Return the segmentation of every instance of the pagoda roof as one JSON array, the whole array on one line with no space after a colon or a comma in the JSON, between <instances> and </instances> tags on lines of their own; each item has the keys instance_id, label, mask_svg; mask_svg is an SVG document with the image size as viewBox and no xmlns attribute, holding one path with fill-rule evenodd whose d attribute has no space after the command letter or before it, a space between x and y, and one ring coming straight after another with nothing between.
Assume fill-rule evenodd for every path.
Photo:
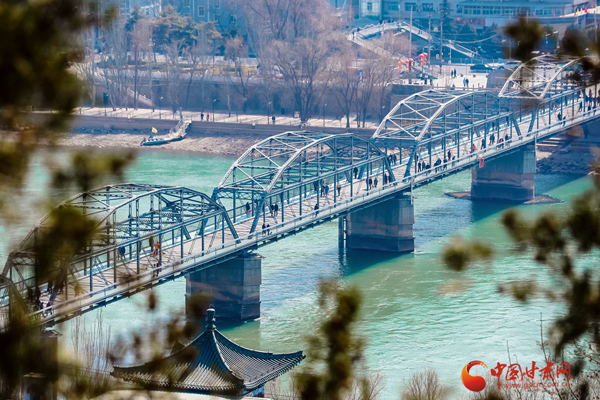
<instances>
[{"instance_id":1,"label":"pagoda roof","mask_svg":"<svg viewBox=\"0 0 600 400\"><path fill-rule=\"evenodd\" d=\"M238 345L228 339L218 331L214 325L214 310L209 309L207 329L187 346L165 358L149 362L141 366L127 367L115 367L111 375L124 380L140 384L149 388L187 392L214 394L243 394L261 387L267 382L285 373L302 361L304 357L303 352L277 354L249 349Z\"/></svg>"}]
</instances>

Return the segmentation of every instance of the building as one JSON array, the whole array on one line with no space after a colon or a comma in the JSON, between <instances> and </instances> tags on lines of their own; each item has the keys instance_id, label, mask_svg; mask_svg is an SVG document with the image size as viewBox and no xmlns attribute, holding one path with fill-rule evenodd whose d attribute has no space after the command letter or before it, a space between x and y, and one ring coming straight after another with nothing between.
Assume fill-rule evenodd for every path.
<instances>
[{"instance_id":1,"label":"building","mask_svg":"<svg viewBox=\"0 0 600 400\"><path fill-rule=\"evenodd\" d=\"M568 18L579 10L583 12L586 8L590 8L594 5L593 0L573 0L569 1L559 0L465 0L461 1L450 1L451 17L467 22L480 27L496 24L503 27L519 15L523 15L543 19L543 24L565 23L558 18L564 17ZM358 0L357 12L355 16L389 21L402 20L408 21L411 17L425 26L430 18L438 25L440 17L439 12L442 0ZM569 24L577 21L575 18L570 18Z\"/></svg>"},{"instance_id":2,"label":"building","mask_svg":"<svg viewBox=\"0 0 600 400\"><path fill-rule=\"evenodd\" d=\"M243 32L242 35L246 39L245 28L246 26L242 11L239 4L233 1L223 0L164 0L162 5L171 4L181 15L190 17L197 23L213 21L217 30L221 32L232 31L238 31Z\"/></svg>"},{"instance_id":3,"label":"building","mask_svg":"<svg viewBox=\"0 0 600 400\"><path fill-rule=\"evenodd\" d=\"M159 362L155 361L137 367L115 367L112 376L141 385L150 389L204 394L241 395L260 392L266 383L290 370L302 361L304 357L303 352L276 354L248 349L238 345L228 339L219 332L214 324L215 311L212 307L207 310L207 329L187 346L183 347ZM164 366L157 372L156 365Z\"/></svg>"}]
</instances>

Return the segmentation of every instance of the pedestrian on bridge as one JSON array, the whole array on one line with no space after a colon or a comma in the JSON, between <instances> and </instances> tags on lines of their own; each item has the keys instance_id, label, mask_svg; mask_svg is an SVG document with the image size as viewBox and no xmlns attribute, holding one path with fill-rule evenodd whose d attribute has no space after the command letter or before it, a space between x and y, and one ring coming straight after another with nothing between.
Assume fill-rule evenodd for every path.
<instances>
[{"instance_id":1,"label":"pedestrian on bridge","mask_svg":"<svg viewBox=\"0 0 600 400\"><path fill-rule=\"evenodd\" d=\"M340 196L342 187L341 183L338 182L336 188L338 193L338 197Z\"/></svg>"},{"instance_id":2,"label":"pedestrian on bridge","mask_svg":"<svg viewBox=\"0 0 600 400\"><path fill-rule=\"evenodd\" d=\"M245 205L246 213L249 214L251 213L251 208L249 203L248 201Z\"/></svg>"},{"instance_id":3,"label":"pedestrian on bridge","mask_svg":"<svg viewBox=\"0 0 600 400\"><path fill-rule=\"evenodd\" d=\"M358 168L356 167L355 166L353 170L354 174L354 175L355 180L358 176Z\"/></svg>"},{"instance_id":4,"label":"pedestrian on bridge","mask_svg":"<svg viewBox=\"0 0 600 400\"><path fill-rule=\"evenodd\" d=\"M204 119L204 113L201 113L201 121L205 120Z\"/></svg>"},{"instance_id":5,"label":"pedestrian on bridge","mask_svg":"<svg viewBox=\"0 0 600 400\"><path fill-rule=\"evenodd\" d=\"M263 223L261 229L262 227L261 233L262 231L262 236L265 236L267 231L266 229L266 225L267 224Z\"/></svg>"},{"instance_id":6,"label":"pedestrian on bridge","mask_svg":"<svg viewBox=\"0 0 600 400\"><path fill-rule=\"evenodd\" d=\"M374 188L376 188L378 183L378 181L377 177L375 177L373 182L374 186Z\"/></svg>"}]
</instances>

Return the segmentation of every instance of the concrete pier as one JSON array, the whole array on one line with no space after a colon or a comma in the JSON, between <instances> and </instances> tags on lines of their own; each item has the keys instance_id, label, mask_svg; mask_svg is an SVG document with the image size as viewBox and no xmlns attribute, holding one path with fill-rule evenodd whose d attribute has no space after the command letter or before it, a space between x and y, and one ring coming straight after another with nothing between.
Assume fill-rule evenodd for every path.
<instances>
[{"instance_id":1,"label":"concrete pier","mask_svg":"<svg viewBox=\"0 0 600 400\"><path fill-rule=\"evenodd\" d=\"M217 317L222 320L246 320L260 317L260 286L262 281L261 270L261 256L256 254L246 254L204 270L193 273L186 276L186 304L193 293L210 293L212 303L217 312Z\"/></svg>"},{"instance_id":2,"label":"concrete pier","mask_svg":"<svg viewBox=\"0 0 600 400\"><path fill-rule=\"evenodd\" d=\"M340 235L345 234L346 248L401 253L414 251L414 237L413 233L414 217L414 208L411 202L410 196L400 194L394 198L362 210L351 213L346 216L345 230L340 230Z\"/></svg>"},{"instance_id":3,"label":"concrete pier","mask_svg":"<svg viewBox=\"0 0 600 400\"><path fill-rule=\"evenodd\" d=\"M471 199L475 200L497 200L515 202L524 202L534 198L534 183L536 168L536 159L534 146L530 145L516 152L488 162L486 161L482 169L477 166L472 169Z\"/></svg>"}]
</instances>

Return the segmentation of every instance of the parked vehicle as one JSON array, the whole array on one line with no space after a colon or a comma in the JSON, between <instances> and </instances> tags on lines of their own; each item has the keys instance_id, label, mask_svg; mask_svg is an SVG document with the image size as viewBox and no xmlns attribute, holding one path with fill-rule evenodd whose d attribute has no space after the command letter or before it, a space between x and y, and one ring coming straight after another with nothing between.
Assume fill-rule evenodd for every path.
<instances>
[{"instance_id":1,"label":"parked vehicle","mask_svg":"<svg viewBox=\"0 0 600 400\"><path fill-rule=\"evenodd\" d=\"M514 70L518 68L520 66L521 62L517 60L509 60L505 62L498 67L500 69L507 69Z\"/></svg>"},{"instance_id":2,"label":"parked vehicle","mask_svg":"<svg viewBox=\"0 0 600 400\"><path fill-rule=\"evenodd\" d=\"M487 64L475 64L470 67L470 69L471 71L476 72L488 72L494 70L492 69L494 68Z\"/></svg>"}]
</instances>

